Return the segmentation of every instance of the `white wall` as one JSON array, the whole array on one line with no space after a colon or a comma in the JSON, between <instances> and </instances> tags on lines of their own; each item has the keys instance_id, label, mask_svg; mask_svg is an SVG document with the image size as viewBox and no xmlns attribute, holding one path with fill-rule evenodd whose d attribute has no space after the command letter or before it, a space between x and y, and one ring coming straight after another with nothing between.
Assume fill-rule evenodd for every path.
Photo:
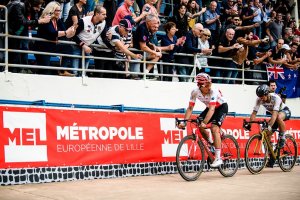
<instances>
[{"instance_id":1,"label":"white wall","mask_svg":"<svg viewBox=\"0 0 300 200\"><path fill-rule=\"evenodd\" d=\"M87 78L84 80L78 77L65 77L55 76L3 73L0 73L0 99L30 101L45 100L46 102L59 103L81 104L104 105L112 105L123 104L127 106L149 108L164 108L175 109L187 107L191 90L195 87L195 83L188 83L170 82L134 80L108 79ZM256 98L255 91L257 86L235 85L215 84L222 92L228 101L229 107L229 112L235 112L238 114L249 114L252 110ZM288 100L287 104L292 109L292 116L300 116L299 99ZM203 110L204 106L198 101L196 104L196 110ZM265 110L261 109L259 113L263 114Z\"/></svg>"}]
</instances>

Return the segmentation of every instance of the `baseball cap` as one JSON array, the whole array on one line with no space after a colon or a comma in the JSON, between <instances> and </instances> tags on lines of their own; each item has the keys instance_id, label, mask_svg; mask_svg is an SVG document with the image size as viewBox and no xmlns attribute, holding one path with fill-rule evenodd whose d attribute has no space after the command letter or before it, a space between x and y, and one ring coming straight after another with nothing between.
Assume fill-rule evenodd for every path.
<instances>
[{"instance_id":1,"label":"baseball cap","mask_svg":"<svg viewBox=\"0 0 300 200\"><path fill-rule=\"evenodd\" d=\"M125 15L123 19L128 19L130 22L133 27L134 25L135 27L136 23L131 15L126 15L126 17Z\"/></svg>"},{"instance_id":2,"label":"baseball cap","mask_svg":"<svg viewBox=\"0 0 300 200\"><path fill-rule=\"evenodd\" d=\"M291 49L288 44L284 44L282 47L283 49L290 50Z\"/></svg>"},{"instance_id":3,"label":"baseball cap","mask_svg":"<svg viewBox=\"0 0 300 200\"><path fill-rule=\"evenodd\" d=\"M120 19L119 25L125 27L125 28L127 31L131 31L133 27L132 26L132 25L128 19L122 19L121 21Z\"/></svg>"}]
</instances>

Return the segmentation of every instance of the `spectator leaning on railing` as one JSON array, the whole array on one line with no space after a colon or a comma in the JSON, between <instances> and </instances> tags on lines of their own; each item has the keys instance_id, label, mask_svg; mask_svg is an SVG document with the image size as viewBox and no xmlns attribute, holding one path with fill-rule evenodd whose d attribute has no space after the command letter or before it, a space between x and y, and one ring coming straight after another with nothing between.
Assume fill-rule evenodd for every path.
<instances>
[{"instance_id":1,"label":"spectator leaning on railing","mask_svg":"<svg viewBox=\"0 0 300 200\"><path fill-rule=\"evenodd\" d=\"M119 25L114 26L109 28L108 32L107 33L111 39L107 39L108 42L107 47L113 50L114 56L115 58L120 59L126 59L128 55L131 58L138 60L142 59L143 56L140 54L136 54L129 50L130 43L129 44L125 44L126 39L129 43L131 40L131 32L133 27L131 23L128 19L124 19L120 20ZM116 61L116 64L113 70L120 71L124 71L128 73L124 76L125 75L119 75L116 77L121 78L131 78L129 74L128 75L129 69L129 63L125 61Z\"/></svg>"},{"instance_id":2,"label":"spectator leaning on railing","mask_svg":"<svg viewBox=\"0 0 300 200\"><path fill-rule=\"evenodd\" d=\"M159 19L156 15L148 14L146 18L146 22L139 25L134 35L133 34L134 47L143 51L147 53L147 57L146 59L153 62L156 62L162 57L161 48L156 46L155 44L151 43L151 38L155 33L158 29L159 23ZM153 64L148 63L146 67L146 73L148 73L153 69L154 65L155 64Z\"/></svg>"},{"instance_id":3,"label":"spectator leaning on railing","mask_svg":"<svg viewBox=\"0 0 300 200\"><path fill-rule=\"evenodd\" d=\"M95 7L93 16L86 16L79 20L77 30L76 28L76 33L73 39L78 45L73 48L73 54L76 55L82 55L82 51L84 51L85 55L88 56L92 53L92 47L89 46L93 43L94 43L99 36L106 33L105 28L106 28L106 24L105 20L106 16L106 9L103 7L99 5ZM73 61L73 68L78 69L79 67L79 59L77 59L76 58L77 62ZM85 67L87 70L89 63L89 59L86 59Z\"/></svg>"}]
</instances>

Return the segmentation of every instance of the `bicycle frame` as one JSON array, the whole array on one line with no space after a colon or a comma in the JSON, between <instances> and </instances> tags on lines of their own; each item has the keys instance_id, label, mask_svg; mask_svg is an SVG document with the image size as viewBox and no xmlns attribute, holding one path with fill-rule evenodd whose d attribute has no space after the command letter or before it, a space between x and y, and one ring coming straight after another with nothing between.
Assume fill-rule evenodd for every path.
<instances>
[{"instance_id":1,"label":"bicycle frame","mask_svg":"<svg viewBox=\"0 0 300 200\"><path fill-rule=\"evenodd\" d=\"M211 160L214 160L215 159L215 155L213 155L213 154L208 147L208 143L206 139L205 139L203 135L204 133L201 132L199 127L197 127L196 132L198 134L194 134L196 135L196 141L200 140L202 143L204 147L205 151ZM205 128L208 129L210 128Z\"/></svg>"},{"instance_id":2,"label":"bicycle frame","mask_svg":"<svg viewBox=\"0 0 300 200\"><path fill-rule=\"evenodd\" d=\"M245 123L256 123L260 125L260 128L259 133L262 137L261 144L260 146L262 146L263 142L265 141L267 145L267 147L271 155L274 160L277 158L279 152L277 146L274 152L272 145L271 147L271 142L269 138L269 134L270 135L274 134L270 132L265 128L267 127L267 123L266 120L262 121L256 121L248 122L244 120L244 125L243 125L245 128ZM258 148L258 143L257 143L254 150L255 150L256 153L257 146ZM260 153L260 150L257 152Z\"/></svg>"},{"instance_id":3,"label":"bicycle frame","mask_svg":"<svg viewBox=\"0 0 300 200\"><path fill-rule=\"evenodd\" d=\"M272 145L271 147L271 142L268 135L271 134L266 130L260 130L260 134L262 135L262 144L265 139L267 146L267 147L269 151L271 156L272 156L274 160L276 159L278 151L276 146L276 148L274 152Z\"/></svg>"}]
</instances>

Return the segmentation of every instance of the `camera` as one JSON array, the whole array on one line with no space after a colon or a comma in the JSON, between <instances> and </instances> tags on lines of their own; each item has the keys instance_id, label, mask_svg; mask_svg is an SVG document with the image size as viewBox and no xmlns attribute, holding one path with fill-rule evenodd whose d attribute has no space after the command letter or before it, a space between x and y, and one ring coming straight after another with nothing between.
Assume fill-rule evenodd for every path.
<instances>
[{"instance_id":1,"label":"camera","mask_svg":"<svg viewBox=\"0 0 300 200\"><path fill-rule=\"evenodd\" d=\"M284 91L286 90L286 87L285 86L281 88L278 93L281 97L282 96Z\"/></svg>"}]
</instances>

